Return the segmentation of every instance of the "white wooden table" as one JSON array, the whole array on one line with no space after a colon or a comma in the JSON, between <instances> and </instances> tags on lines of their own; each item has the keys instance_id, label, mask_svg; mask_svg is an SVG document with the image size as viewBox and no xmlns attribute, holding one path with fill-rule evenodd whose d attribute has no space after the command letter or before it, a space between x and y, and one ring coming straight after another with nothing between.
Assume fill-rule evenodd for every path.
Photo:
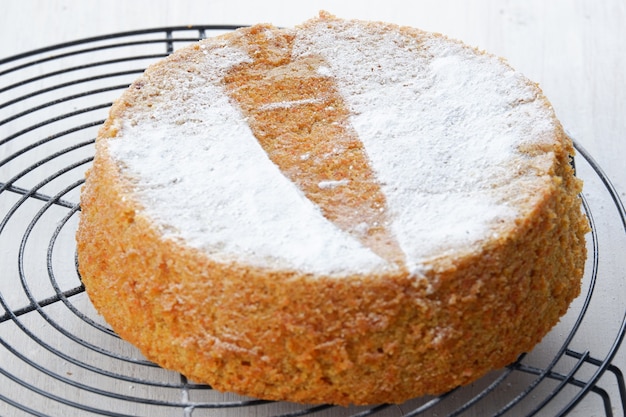
<instances>
[{"instance_id":1,"label":"white wooden table","mask_svg":"<svg viewBox=\"0 0 626 417\"><path fill-rule=\"evenodd\" d=\"M248 24L267 21L280 26L292 26L316 15L322 8L341 17L388 21L440 32L503 57L517 69L540 84L568 132L593 157L615 186L617 196L626 201L626 3L622 0L518 0L456 0L317 1L305 2L270 0L258 1L128 0L0 0L0 59L38 48L87 37L144 28L197 24ZM16 274L35 275L53 269L59 286L72 290L76 273L56 259L73 260L73 239L63 231L75 227L75 216L70 218L56 239L54 248L34 237L23 244L24 261L19 265L20 242L31 216L36 216L41 207L23 205L0 231L0 294L9 308L0 307L0 357L0 415L30 415L9 404L14 401L48 415L91 415L88 410L79 410L21 386L10 378L16 376L57 397L85 403L96 409L113 409L119 413L157 416L264 415L295 410L287 404L214 410L193 407L195 403L208 400L191 387L180 388L180 377L154 369L139 372L137 377L164 379L175 388L154 387L100 375L93 383L96 392L86 391L72 382L93 379L88 370L72 364L72 355L86 358L84 362L134 377L135 365L122 361L97 358L90 362L91 351L83 344L102 345L140 361L134 350L98 329L84 332L75 314L56 312L55 306L64 300L53 299L42 315L33 309L26 293L15 278ZM603 201L592 189L588 197L597 223L603 266L598 274L599 288L594 295L594 304L575 338L575 345L601 359L607 350L607 340L614 340L626 308L626 256L623 225L609 217L614 204L605 197ZM0 168L0 184L49 152L43 147ZM599 395L591 394L577 405L570 415L580 417L605 416ZM573 324L568 318L534 354L540 361L542 353L558 347ZM624 416L615 378L607 373L600 384L609 393L615 416ZM22 362L20 354L39 364L55 363L54 373L65 378L63 383ZM97 389L110 390L118 395L151 399L143 404L133 404L99 395ZM71 303L100 325L85 296L78 295ZM32 236L47 226L49 235L54 235L59 219L44 227L48 210L32 229ZM398 416L411 411L411 405L387 408L379 415ZM612 363L626 372L626 345L615 356ZM30 251L45 251L48 246L48 263L29 260ZM19 195L13 200L0 199L0 218L6 216ZM190 404L186 409L168 406L156 408L149 401ZM30 312L22 312L17 322L7 310L31 305ZM452 400L461 405L471 393L480 391L480 384ZM80 333L84 343L68 342L64 331ZM348 415L356 410L332 409L318 415ZM0 124L0 140L12 134L10 123ZM0 149L0 161L19 147L11 144ZM485 409L477 405L462 415L481 416ZM47 292L33 288L31 296L38 300L48 297ZM77 201L77 188L63 196L63 201ZM505 381L511 391L524 381ZM542 399L540 392L528 395L531 410L533 398ZM12 115L0 107L0 121ZM603 185L591 179L588 186L595 189ZM585 304L582 298L573 306L574 310ZM27 336L17 323L22 323L31 336ZM594 176L589 167L580 174ZM67 343L75 347L75 351L66 351ZM439 410L422 414L434 417ZM35 341L44 339L47 349ZM232 401L241 400L235 396L225 396ZM57 350L69 356L59 357ZM538 415L551 415L545 410Z\"/></svg>"}]
</instances>

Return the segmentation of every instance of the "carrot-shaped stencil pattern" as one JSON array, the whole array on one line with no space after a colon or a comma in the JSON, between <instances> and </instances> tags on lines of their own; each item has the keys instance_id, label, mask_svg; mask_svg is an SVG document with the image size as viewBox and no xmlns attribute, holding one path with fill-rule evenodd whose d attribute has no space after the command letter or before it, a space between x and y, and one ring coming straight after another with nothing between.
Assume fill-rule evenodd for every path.
<instances>
[{"instance_id":1,"label":"carrot-shaped stencil pattern","mask_svg":"<svg viewBox=\"0 0 626 417\"><path fill-rule=\"evenodd\" d=\"M256 27L237 39L238 46L246 50L253 61L237 65L229 71L224 80L229 96L242 110L253 133L270 158L290 180L302 190L306 197L320 208L324 216L341 229L356 238L378 255L401 268L404 264L404 255L389 227L389 220L385 197L370 164L363 145L349 121L349 111L332 77L328 77L328 67L323 58L314 55L292 59L293 37L286 33L268 35L264 27Z\"/></svg>"}]
</instances>

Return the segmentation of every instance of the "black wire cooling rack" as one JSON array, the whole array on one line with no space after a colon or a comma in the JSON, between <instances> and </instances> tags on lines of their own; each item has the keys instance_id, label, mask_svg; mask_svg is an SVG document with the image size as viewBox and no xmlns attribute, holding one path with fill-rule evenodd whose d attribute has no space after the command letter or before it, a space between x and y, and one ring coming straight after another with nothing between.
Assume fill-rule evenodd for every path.
<instances>
[{"instance_id":1,"label":"black wire cooling rack","mask_svg":"<svg viewBox=\"0 0 626 417\"><path fill-rule=\"evenodd\" d=\"M142 72L146 65L197 39L235 29L235 26L198 26L150 29L79 40L0 59L0 277L0 415L72 416L77 415L137 416L344 416L563 416L573 411L584 416L626 416L626 391L619 348L625 333L626 214L617 194L598 165L578 144L576 161L577 174L586 181L583 204L592 225L583 291L559 325L532 351L507 368L493 372L474 384L438 397L417 398L400 405L353 407L311 406L263 401L214 391L210 387L194 384L178 374L166 371L145 360L135 349L118 338L92 309L76 270L74 237L79 211L79 190L92 159L94 139L112 101Z\"/></svg>"}]
</instances>

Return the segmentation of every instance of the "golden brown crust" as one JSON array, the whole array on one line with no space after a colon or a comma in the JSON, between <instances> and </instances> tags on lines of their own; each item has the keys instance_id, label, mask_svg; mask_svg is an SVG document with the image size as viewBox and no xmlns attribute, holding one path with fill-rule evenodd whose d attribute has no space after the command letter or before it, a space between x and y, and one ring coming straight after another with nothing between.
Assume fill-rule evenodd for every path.
<instances>
[{"instance_id":1,"label":"golden brown crust","mask_svg":"<svg viewBox=\"0 0 626 417\"><path fill-rule=\"evenodd\" d=\"M146 219L134 216L134 208L125 204L115 167L109 159L97 159L91 172L90 183L83 194L81 228L78 236L81 276L96 307L123 338L138 346L147 357L167 368L178 370L194 380L209 383L216 388L264 398L307 402L358 403L400 402L418 395L440 393L472 381L492 369L511 363L520 352L532 349L565 311L570 301L577 295L585 254L582 242L586 229L585 220L570 208L579 203L559 184L529 218L520 220L517 236L501 240L483 254L463 259L429 278L440 283L436 289L426 288L409 276L361 277L340 280L272 273L243 266L213 264L200 253L162 240ZM551 244L556 239L568 242L562 248Z\"/></svg>"},{"instance_id":2,"label":"golden brown crust","mask_svg":"<svg viewBox=\"0 0 626 417\"><path fill-rule=\"evenodd\" d=\"M581 187L570 166L571 143L559 127L551 184L543 190L538 203L528 215L517 220L517 228L488 243L482 252L435 262L420 280L403 271L383 275L355 276L340 279L212 261L202 252L162 238L150 220L144 217L115 161L108 155L106 138L117 135L116 121L131 106L141 105L132 89L116 104L98 139L96 156L81 197L81 219L77 235L79 268L91 301L119 335L140 348L146 357L167 368L177 370L195 381L208 383L217 389L263 398L311 403L360 404L401 402L418 395L437 394L471 382L491 370L512 363L520 353L531 349L550 330L578 294L585 257L584 235L588 229L577 195ZM176 55L168 61L194 59L192 51ZM155 77L167 68L161 65L152 71Z\"/></svg>"}]
</instances>

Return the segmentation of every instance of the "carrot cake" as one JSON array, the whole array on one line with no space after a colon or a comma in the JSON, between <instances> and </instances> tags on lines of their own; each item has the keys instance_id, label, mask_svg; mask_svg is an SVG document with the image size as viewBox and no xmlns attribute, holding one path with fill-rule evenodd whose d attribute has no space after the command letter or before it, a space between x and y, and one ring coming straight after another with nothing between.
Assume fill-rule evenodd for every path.
<instances>
[{"instance_id":1,"label":"carrot cake","mask_svg":"<svg viewBox=\"0 0 626 417\"><path fill-rule=\"evenodd\" d=\"M539 87L500 59L440 35L385 23L345 20L325 13L290 30L264 24L241 29L185 47L150 67L115 103L97 138L95 158L82 191L80 224L77 234L79 270L92 303L120 336L137 346L149 360L218 389L266 399L341 404L399 403L416 396L443 393L514 361L521 353L531 350L559 320L579 291L586 255L585 235L589 228L578 196L582 186L569 163L574 148Z\"/></svg>"}]
</instances>

